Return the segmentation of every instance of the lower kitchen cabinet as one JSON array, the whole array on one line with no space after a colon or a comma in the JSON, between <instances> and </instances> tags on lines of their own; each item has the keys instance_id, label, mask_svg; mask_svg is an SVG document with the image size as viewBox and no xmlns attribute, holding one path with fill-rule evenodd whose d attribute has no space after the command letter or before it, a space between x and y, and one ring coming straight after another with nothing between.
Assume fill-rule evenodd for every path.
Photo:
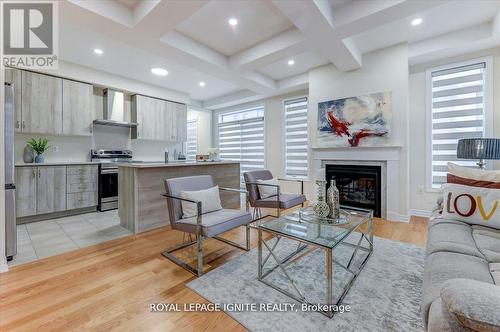
<instances>
[{"instance_id":1,"label":"lower kitchen cabinet","mask_svg":"<svg viewBox=\"0 0 500 332\"><path fill-rule=\"evenodd\" d=\"M37 178L37 214L57 212L66 210L66 166L44 166L42 167L38 167Z\"/></svg>"},{"instance_id":2,"label":"lower kitchen cabinet","mask_svg":"<svg viewBox=\"0 0 500 332\"><path fill-rule=\"evenodd\" d=\"M16 167L16 209L17 217L22 217L36 215L37 213L36 205L37 201L36 183L37 177L37 167Z\"/></svg>"},{"instance_id":3,"label":"lower kitchen cabinet","mask_svg":"<svg viewBox=\"0 0 500 332\"><path fill-rule=\"evenodd\" d=\"M98 205L98 165L75 165L61 166L42 165L38 166L22 166L16 167L17 218L30 217L64 211L84 208L95 207Z\"/></svg>"}]
</instances>

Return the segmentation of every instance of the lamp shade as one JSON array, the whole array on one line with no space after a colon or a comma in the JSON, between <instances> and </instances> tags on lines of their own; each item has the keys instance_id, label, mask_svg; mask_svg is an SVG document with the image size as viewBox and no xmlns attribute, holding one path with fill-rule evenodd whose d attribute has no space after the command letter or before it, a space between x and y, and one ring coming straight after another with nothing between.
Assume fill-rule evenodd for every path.
<instances>
[{"instance_id":1,"label":"lamp shade","mask_svg":"<svg viewBox=\"0 0 500 332\"><path fill-rule=\"evenodd\" d=\"M490 138L476 138L474 139L461 139L458 141L457 154L457 158L464 159L477 159L496 160L500 159L500 139Z\"/></svg>"}]
</instances>

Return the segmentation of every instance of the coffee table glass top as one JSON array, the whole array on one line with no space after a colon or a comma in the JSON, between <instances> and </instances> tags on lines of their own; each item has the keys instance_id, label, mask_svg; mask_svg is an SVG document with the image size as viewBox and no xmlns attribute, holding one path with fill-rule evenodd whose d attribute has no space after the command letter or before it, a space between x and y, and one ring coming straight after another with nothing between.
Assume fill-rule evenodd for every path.
<instances>
[{"instance_id":1,"label":"coffee table glass top","mask_svg":"<svg viewBox=\"0 0 500 332\"><path fill-rule=\"evenodd\" d=\"M323 247L332 248L336 246L346 238L353 231L359 227L363 227L366 224L371 223L372 215L372 211L366 211L354 210L343 208L342 210L348 214L348 222L340 225L330 224L324 224L316 223L300 219L298 212L262 223L259 227L263 230L300 240Z\"/></svg>"}]
</instances>

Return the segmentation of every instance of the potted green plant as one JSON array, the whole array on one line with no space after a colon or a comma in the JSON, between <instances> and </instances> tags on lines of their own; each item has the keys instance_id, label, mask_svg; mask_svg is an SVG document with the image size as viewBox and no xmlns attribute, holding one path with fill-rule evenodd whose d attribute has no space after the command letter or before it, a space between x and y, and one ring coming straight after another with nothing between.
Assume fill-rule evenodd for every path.
<instances>
[{"instance_id":1,"label":"potted green plant","mask_svg":"<svg viewBox=\"0 0 500 332\"><path fill-rule=\"evenodd\" d=\"M43 138L38 139L30 138L27 143L27 144L36 154L35 159L35 163L44 163L44 152L48 150L49 149L48 140Z\"/></svg>"}]
</instances>

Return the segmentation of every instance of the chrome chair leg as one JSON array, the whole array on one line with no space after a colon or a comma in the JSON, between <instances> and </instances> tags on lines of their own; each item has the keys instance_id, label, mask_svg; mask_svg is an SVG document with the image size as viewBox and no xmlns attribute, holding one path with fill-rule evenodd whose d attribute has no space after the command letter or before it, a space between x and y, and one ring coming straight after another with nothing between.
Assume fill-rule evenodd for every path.
<instances>
[{"instance_id":1,"label":"chrome chair leg","mask_svg":"<svg viewBox=\"0 0 500 332\"><path fill-rule=\"evenodd\" d=\"M197 257L198 263L197 261L198 269L197 274L199 278L200 277L203 275L203 261L202 242L202 236L200 235L198 235L197 244Z\"/></svg>"}]
</instances>

